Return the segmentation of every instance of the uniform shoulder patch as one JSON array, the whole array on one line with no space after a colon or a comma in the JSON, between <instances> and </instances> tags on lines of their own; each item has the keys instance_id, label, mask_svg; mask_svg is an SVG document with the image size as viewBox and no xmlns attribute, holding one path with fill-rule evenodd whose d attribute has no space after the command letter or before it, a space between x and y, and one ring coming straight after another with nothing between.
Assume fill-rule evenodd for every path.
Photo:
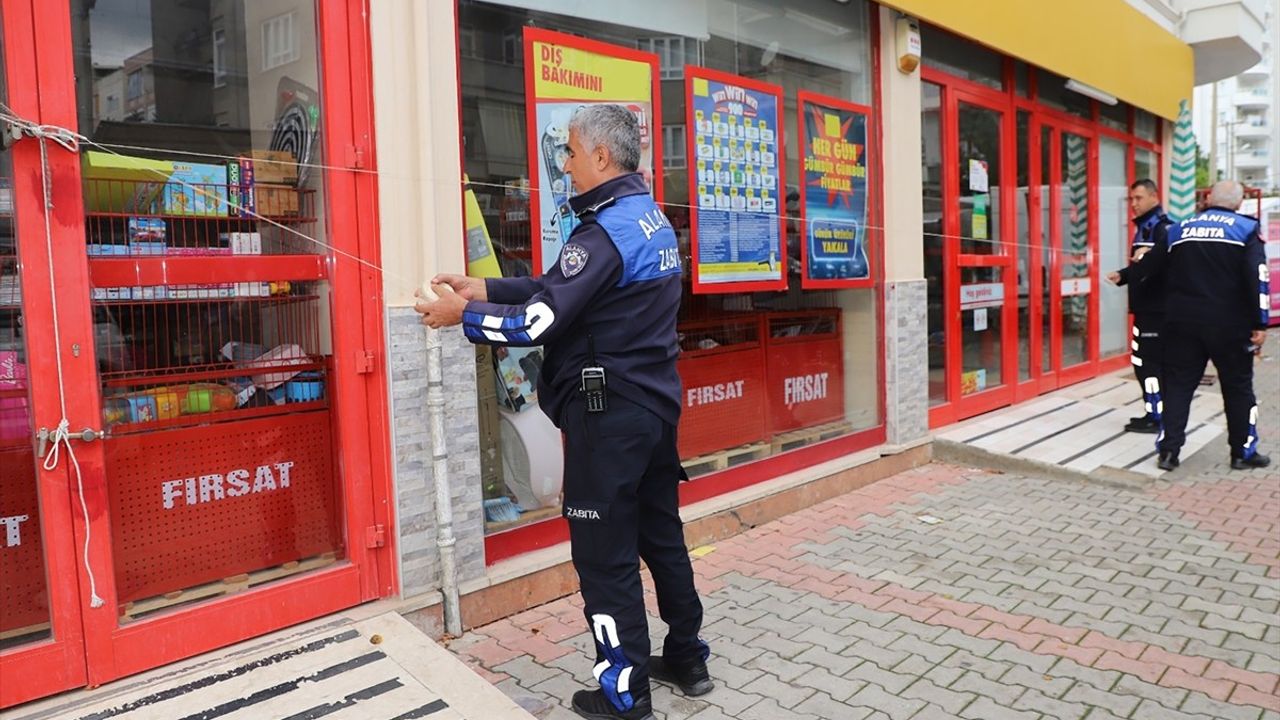
<instances>
[{"instance_id":1,"label":"uniform shoulder patch","mask_svg":"<svg viewBox=\"0 0 1280 720\"><path fill-rule=\"evenodd\" d=\"M570 278L581 272L585 267L589 258L589 253L583 246L571 243L564 246L560 258L560 268L563 274L566 278Z\"/></svg>"}]
</instances>

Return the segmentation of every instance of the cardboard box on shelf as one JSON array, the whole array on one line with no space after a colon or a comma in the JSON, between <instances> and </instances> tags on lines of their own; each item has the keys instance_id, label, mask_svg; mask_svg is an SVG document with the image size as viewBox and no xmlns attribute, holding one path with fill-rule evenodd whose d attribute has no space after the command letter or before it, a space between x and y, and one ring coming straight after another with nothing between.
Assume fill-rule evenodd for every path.
<instances>
[{"instance_id":1,"label":"cardboard box on shelf","mask_svg":"<svg viewBox=\"0 0 1280 720\"><path fill-rule=\"evenodd\" d=\"M134 240L129 243L130 255L165 255L167 251L167 244L163 241L148 241Z\"/></svg>"},{"instance_id":2,"label":"cardboard box on shelf","mask_svg":"<svg viewBox=\"0 0 1280 720\"><path fill-rule=\"evenodd\" d=\"M251 179L256 183L297 185L298 169L295 158L292 153L286 151L252 150L250 154L253 174Z\"/></svg>"},{"instance_id":3,"label":"cardboard box on shelf","mask_svg":"<svg viewBox=\"0 0 1280 720\"><path fill-rule=\"evenodd\" d=\"M289 215L297 215L299 211L299 193L297 189L286 185L277 185L258 183L254 188L256 195L257 212L266 217Z\"/></svg>"},{"instance_id":4,"label":"cardboard box on shelf","mask_svg":"<svg viewBox=\"0 0 1280 720\"><path fill-rule=\"evenodd\" d=\"M174 162L169 181L165 186L161 208L162 214L206 216L228 216L227 195L227 169L225 165Z\"/></svg>"},{"instance_id":5,"label":"cardboard box on shelf","mask_svg":"<svg viewBox=\"0 0 1280 720\"><path fill-rule=\"evenodd\" d=\"M499 444L500 420L493 362L493 349L488 346L477 346L476 351L476 371L477 379L479 442L482 491L485 498L500 497L504 492L501 456Z\"/></svg>"},{"instance_id":6,"label":"cardboard box on shelf","mask_svg":"<svg viewBox=\"0 0 1280 720\"><path fill-rule=\"evenodd\" d=\"M81 161L85 189L84 194L85 209L89 212L110 212L151 213L156 212L159 196L174 170L174 164L169 161L127 156L97 151L88 151L83 154Z\"/></svg>"},{"instance_id":7,"label":"cardboard box on shelf","mask_svg":"<svg viewBox=\"0 0 1280 720\"><path fill-rule=\"evenodd\" d=\"M90 243L86 245L86 251L89 256L130 256L130 249L129 245L119 244L121 245L94 243Z\"/></svg>"},{"instance_id":8,"label":"cardboard box on shelf","mask_svg":"<svg viewBox=\"0 0 1280 720\"><path fill-rule=\"evenodd\" d=\"M133 242L162 242L166 240L167 228L164 219L156 217L132 216L127 219L127 229L129 240Z\"/></svg>"},{"instance_id":9,"label":"cardboard box on shelf","mask_svg":"<svg viewBox=\"0 0 1280 720\"><path fill-rule=\"evenodd\" d=\"M220 240L226 243L232 255L261 255L261 234L256 232L232 232L220 234Z\"/></svg>"}]
</instances>

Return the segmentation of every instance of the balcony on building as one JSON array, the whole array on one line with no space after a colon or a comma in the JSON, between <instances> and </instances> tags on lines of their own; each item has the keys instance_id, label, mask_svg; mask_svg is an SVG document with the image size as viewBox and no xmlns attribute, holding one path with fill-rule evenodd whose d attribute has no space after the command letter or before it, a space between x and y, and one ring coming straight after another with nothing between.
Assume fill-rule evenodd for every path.
<instances>
[{"instance_id":1,"label":"balcony on building","mask_svg":"<svg viewBox=\"0 0 1280 720\"><path fill-rule=\"evenodd\" d=\"M1252 120L1235 123L1234 132L1235 137L1243 139L1246 138L1264 140L1270 137L1271 131L1271 125L1264 120Z\"/></svg>"},{"instance_id":2,"label":"balcony on building","mask_svg":"<svg viewBox=\"0 0 1280 720\"><path fill-rule=\"evenodd\" d=\"M1241 72L1237 79L1243 83L1248 83L1263 82L1270 78L1271 74L1270 59L1264 57L1261 61Z\"/></svg>"},{"instance_id":3,"label":"balcony on building","mask_svg":"<svg viewBox=\"0 0 1280 720\"><path fill-rule=\"evenodd\" d=\"M1236 108L1265 108L1270 106L1271 102L1270 94L1267 86L1263 85L1255 87L1238 90L1235 94L1233 101Z\"/></svg>"},{"instance_id":4,"label":"balcony on building","mask_svg":"<svg viewBox=\"0 0 1280 720\"><path fill-rule=\"evenodd\" d=\"M1257 149L1245 152L1237 151L1234 157L1234 165L1238 170L1256 169L1265 168L1269 165L1270 155L1269 151Z\"/></svg>"},{"instance_id":5,"label":"balcony on building","mask_svg":"<svg viewBox=\"0 0 1280 720\"><path fill-rule=\"evenodd\" d=\"M1182 39L1194 50L1195 72L1195 84L1199 85L1234 76L1258 64L1263 56L1266 43L1266 3L1261 0L1182 0L1177 7L1183 12Z\"/></svg>"}]
</instances>

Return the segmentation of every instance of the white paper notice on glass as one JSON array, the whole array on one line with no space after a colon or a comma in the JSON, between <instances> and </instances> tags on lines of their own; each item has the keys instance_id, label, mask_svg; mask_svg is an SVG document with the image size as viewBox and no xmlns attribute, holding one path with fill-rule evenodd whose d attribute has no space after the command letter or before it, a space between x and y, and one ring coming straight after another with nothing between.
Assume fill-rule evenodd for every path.
<instances>
[{"instance_id":1,"label":"white paper notice on glass","mask_svg":"<svg viewBox=\"0 0 1280 720\"><path fill-rule=\"evenodd\" d=\"M984 160L969 159L969 184L971 192L985 193L989 191L988 166Z\"/></svg>"},{"instance_id":2,"label":"white paper notice on glass","mask_svg":"<svg viewBox=\"0 0 1280 720\"><path fill-rule=\"evenodd\" d=\"M984 331L988 329L988 311L986 307L974 310L973 322L974 326L974 331Z\"/></svg>"}]
</instances>

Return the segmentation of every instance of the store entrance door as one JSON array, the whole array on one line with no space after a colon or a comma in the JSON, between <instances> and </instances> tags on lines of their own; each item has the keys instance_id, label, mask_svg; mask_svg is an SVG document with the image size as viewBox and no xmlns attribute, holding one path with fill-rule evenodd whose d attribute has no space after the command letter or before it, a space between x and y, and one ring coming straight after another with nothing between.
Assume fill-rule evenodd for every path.
<instances>
[{"instance_id":1,"label":"store entrance door","mask_svg":"<svg viewBox=\"0 0 1280 720\"><path fill-rule=\"evenodd\" d=\"M0 150L0 708L87 683L85 647L75 566L71 485L66 463L47 471L37 459L31 416L56 416L59 398L52 384L43 382L35 368L55 367L57 349L49 334L32 332L31 308L48 306L51 291L49 273L25 272L25 268L49 268L48 247L37 227L42 220L26 212L40 194L40 152L35 143L23 141ZM38 113L38 104L30 86L15 88L11 77L35 66L31 7L27 3L0 2L0 116Z\"/></svg>"},{"instance_id":2,"label":"store entrance door","mask_svg":"<svg viewBox=\"0 0 1280 720\"><path fill-rule=\"evenodd\" d=\"M954 180L949 186L946 202L952 273L953 312L948 315L948 383L956 420L1012 403L1016 364L1016 276L1013 256L1010 252L1012 187L1011 114L1004 109L1005 103L980 94L958 90L948 93L949 131L954 133L948 154Z\"/></svg>"},{"instance_id":3,"label":"store entrance door","mask_svg":"<svg viewBox=\"0 0 1280 720\"><path fill-rule=\"evenodd\" d=\"M0 180L0 486L0 708L82 684L97 685L386 595L395 588L389 529L384 375L377 358L382 328L379 279L360 265L374 244L375 178L326 163L326 158L368 157L367 85L358 82L367 35L359 9L339 3L296 4L285 17L250 5L218 17L166 2L114 4L0 0L9 122L31 132L5 153L7 183ZM289 38L288 58L264 47L255 58L282 69L248 61L247 43L260 36L270 43Z\"/></svg>"},{"instance_id":4,"label":"store entrance door","mask_svg":"<svg viewBox=\"0 0 1280 720\"><path fill-rule=\"evenodd\" d=\"M1033 335L1032 354L1040 357L1039 391L1043 392L1086 379L1096 374L1098 338L1096 329L1098 313L1096 234L1096 141L1086 130L1068 124L1042 120L1037 127L1043 183L1040 187L1038 207L1040 212L1038 251L1031 252L1031 272L1040 277L1039 321L1042 332Z\"/></svg>"}]
</instances>

